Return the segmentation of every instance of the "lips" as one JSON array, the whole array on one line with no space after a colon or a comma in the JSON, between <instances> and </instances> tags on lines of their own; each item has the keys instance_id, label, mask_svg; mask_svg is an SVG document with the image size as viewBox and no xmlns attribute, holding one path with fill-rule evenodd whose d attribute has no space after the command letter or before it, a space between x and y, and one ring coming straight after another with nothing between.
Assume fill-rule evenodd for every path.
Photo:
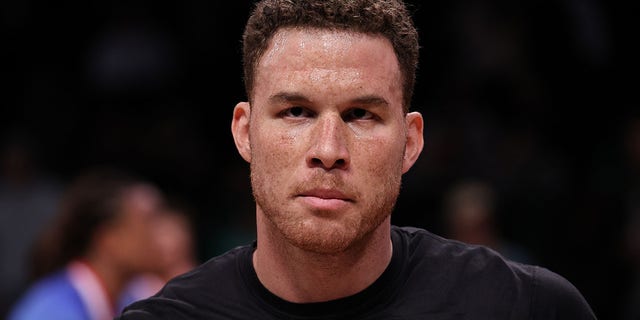
<instances>
[{"instance_id":1,"label":"lips","mask_svg":"<svg viewBox=\"0 0 640 320\"><path fill-rule=\"evenodd\" d=\"M300 196L305 197L312 197L329 200L329 199L333 199L347 201L351 202L352 200L346 195L342 192L334 189L312 189L314 190L305 191L300 194Z\"/></svg>"},{"instance_id":2,"label":"lips","mask_svg":"<svg viewBox=\"0 0 640 320\"><path fill-rule=\"evenodd\" d=\"M353 203L355 201L344 193L338 190L332 189L313 189L300 193L298 196L301 201L306 205L316 210L327 211L338 211L345 210L349 204Z\"/></svg>"}]
</instances>

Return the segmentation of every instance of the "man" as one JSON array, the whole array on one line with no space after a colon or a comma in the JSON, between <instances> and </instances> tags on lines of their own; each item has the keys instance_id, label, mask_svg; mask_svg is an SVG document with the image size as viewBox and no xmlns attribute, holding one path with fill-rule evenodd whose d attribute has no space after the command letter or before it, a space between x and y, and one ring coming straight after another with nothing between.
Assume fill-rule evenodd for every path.
<instances>
[{"instance_id":1,"label":"man","mask_svg":"<svg viewBox=\"0 0 640 320\"><path fill-rule=\"evenodd\" d=\"M120 312L123 304L128 304L133 301L119 301L122 293L130 279L139 274L155 271L160 262L155 223L160 215L163 197L158 189L150 183L113 169L100 168L83 173L73 182L63 196L60 208L48 229L39 240L34 254L32 274L35 281L16 304L9 315L8 320L34 320L38 319L63 320L102 320L111 319Z\"/></svg>"},{"instance_id":2,"label":"man","mask_svg":"<svg viewBox=\"0 0 640 320\"><path fill-rule=\"evenodd\" d=\"M595 319L592 311L580 293L567 280L545 269L511 262L489 249L444 239L420 229L391 226L390 216L399 193L402 175L413 166L423 147L423 119L419 113L409 111L418 57L418 36L406 8L400 0L265 0L258 2L248 21L243 38L245 85L249 102L239 102L234 110L231 128L238 151L250 165L253 193L256 203L257 241L212 259L193 271L172 280L156 296L130 305L118 319L540 319Z\"/></svg>"}]
</instances>

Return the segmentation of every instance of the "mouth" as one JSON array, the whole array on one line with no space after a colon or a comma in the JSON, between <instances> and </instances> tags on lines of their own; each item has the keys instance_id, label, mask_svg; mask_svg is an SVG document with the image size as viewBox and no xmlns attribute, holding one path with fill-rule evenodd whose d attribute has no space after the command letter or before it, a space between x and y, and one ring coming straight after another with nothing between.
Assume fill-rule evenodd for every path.
<instances>
[{"instance_id":1,"label":"mouth","mask_svg":"<svg viewBox=\"0 0 640 320\"><path fill-rule=\"evenodd\" d=\"M353 203L355 201L344 193L340 191L332 189L312 189L300 193L298 196L305 204L313 208L321 210L337 210L344 209L349 204Z\"/></svg>"},{"instance_id":2,"label":"mouth","mask_svg":"<svg viewBox=\"0 0 640 320\"><path fill-rule=\"evenodd\" d=\"M333 199L337 200L350 201L348 202L354 201L342 192L337 190L331 189L313 189L302 192L299 196L304 197L313 197L328 200Z\"/></svg>"}]
</instances>

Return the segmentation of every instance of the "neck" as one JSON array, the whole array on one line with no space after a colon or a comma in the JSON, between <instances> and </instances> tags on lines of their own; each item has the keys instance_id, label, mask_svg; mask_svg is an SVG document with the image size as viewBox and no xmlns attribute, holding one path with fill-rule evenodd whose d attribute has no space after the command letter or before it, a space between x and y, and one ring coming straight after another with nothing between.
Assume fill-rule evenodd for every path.
<instances>
[{"instance_id":1,"label":"neck","mask_svg":"<svg viewBox=\"0 0 640 320\"><path fill-rule=\"evenodd\" d=\"M271 224L267 219L258 214L257 218L258 226L257 232L258 246L253 256L253 264L260 281L267 289L284 300L297 303L322 302L346 297L357 293L363 290L373 283L384 271L391 260L392 252L392 246L390 236L390 218L388 218L370 234L353 244L345 251L333 254L323 254L306 251L290 244Z\"/></svg>"}]
</instances>

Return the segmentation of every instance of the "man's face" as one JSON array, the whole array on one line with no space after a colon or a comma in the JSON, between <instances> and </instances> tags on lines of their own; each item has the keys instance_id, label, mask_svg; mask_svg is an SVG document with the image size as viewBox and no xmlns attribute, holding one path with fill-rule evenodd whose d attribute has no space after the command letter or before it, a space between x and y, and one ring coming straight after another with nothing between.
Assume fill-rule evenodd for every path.
<instances>
[{"instance_id":1,"label":"man's face","mask_svg":"<svg viewBox=\"0 0 640 320\"><path fill-rule=\"evenodd\" d=\"M241 155L251 163L251 178L258 214L266 217L266 227L279 233L292 244L303 249L320 253L335 253L343 251L388 220L398 195L402 176L415 161L422 147L422 118L418 113L403 114L401 77L397 60L390 42L384 38L343 32L284 29L277 33L258 65L252 105L241 103L236 107L232 129Z\"/></svg>"}]
</instances>

